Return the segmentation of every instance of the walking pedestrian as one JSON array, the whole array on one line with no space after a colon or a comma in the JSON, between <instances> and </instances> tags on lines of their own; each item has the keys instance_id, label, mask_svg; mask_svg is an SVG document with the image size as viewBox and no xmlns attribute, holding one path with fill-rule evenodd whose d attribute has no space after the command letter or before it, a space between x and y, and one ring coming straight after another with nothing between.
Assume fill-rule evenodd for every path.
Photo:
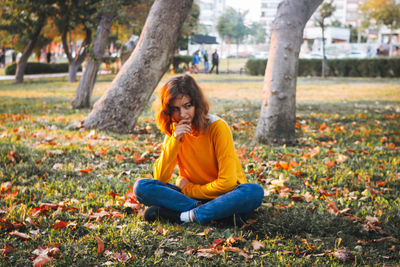
<instances>
[{"instance_id":1,"label":"walking pedestrian","mask_svg":"<svg viewBox=\"0 0 400 267\"><path fill-rule=\"evenodd\" d=\"M204 52L203 58L204 64L204 72L207 73L208 73L209 68L208 53L206 49Z\"/></svg>"},{"instance_id":2,"label":"walking pedestrian","mask_svg":"<svg viewBox=\"0 0 400 267\"><path fill-rule=\"evenodd\" d=\"M215 66L216 69L216 74L219 74L218 68L219 62L219 56L217 52L217 50L215 50L215 51L212 55L212 68L210 69L210 73L212 73L214 69Z\"/></svg>"},{"instance_id":3,"label":"walking pedestrian","mask_svg":"<svg viewBox=\"0 0 400 267\"><path fill-rule=\"evenodd\" d=\"M192 72L197 73L198 71L198 65L201 61L201 59L199 55L199 50L197 50L193 55L192 68Z\"/></svg>"}]
</instances>

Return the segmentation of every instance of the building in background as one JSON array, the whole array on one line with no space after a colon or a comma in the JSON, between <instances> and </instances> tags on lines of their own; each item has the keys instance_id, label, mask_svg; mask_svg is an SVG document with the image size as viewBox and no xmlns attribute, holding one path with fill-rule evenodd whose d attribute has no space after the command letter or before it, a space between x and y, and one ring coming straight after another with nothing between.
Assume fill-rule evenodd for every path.
<instances>
[{"instance_id":1,"label":"building in background","mask_svg":"<svg viewBox=\"0 0 400 267\"><path fill-rule=\"evenodd\" d=\"M327 20L327 24L334 21L339 21L343 26L348 25L352 25L353 27L357 27L359 23L360 19L360 15L359 8L363 0L334 0L333 3L336 6L336 10L332 16L332 17ZM261 0L260 13L260 23L264 25L266 29L268 38L270 34L271 25L275 17L278 5L283 0ZM345 33L344 35L342 31L335 30L337 31L331 31L329 41L333 41L337 40L344 41L348 41L348 37L344 38ZM315 27L313 18L312 17L306 26L306 30ZM315 31L316 30L312 29L313 34L311 35L315 36ZM338 37L334 36L335 32L339 33Z\"/></svg>"},{"instance_id":2,"label":"building in background","mask_svg":"<svg viewBox=\"0 0 400 267\"><path fill-rule=\"evenodd\" d=\"M260 7L260 20L259 22L265 27L267 35L267 40L269 40L270 36L271 25L275 17L278 5L283 0L261 0Z\"/></svg>"},{"instance_id":3,"label":"building in background","mask_svg":"<svg viewBox=\"0 0 400 267\"><path fill-rule=\"evenodd\" d=\"M194 0L200 7L200 12L199 23L204 30L203 34L216 37L217 38L217 42L221 42L217 29L218 19L226 10L226 0Z\"/></svg>"}]
</instances>

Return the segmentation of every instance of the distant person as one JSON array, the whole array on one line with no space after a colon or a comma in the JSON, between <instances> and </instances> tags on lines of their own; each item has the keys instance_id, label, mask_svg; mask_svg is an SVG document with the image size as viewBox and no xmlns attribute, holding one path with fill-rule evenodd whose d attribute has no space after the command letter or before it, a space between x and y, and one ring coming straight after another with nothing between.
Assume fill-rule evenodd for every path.
<instances>
[{"instance_id":1,"label":"distant person","mask_svg":"<svg viewBox=\"0 0 400 267\"><path fill-rule=\"evenodd\" d=\"M216 74L219 74L218 68L219 62L219 56L217 52L217 50L215 50L215 51L212 55L212 67L210 71L210 73L212 73L214 69L215 66L216 69Z\"/></svg>"},{"instance_id":2,"label":"distant person","mask_svg":"<svg viewBox=\"0 0 400 267\"><path fill-rule=\"evenodd\" d=\"M12 56L12 62L13 64L16 63L16 55L15 51L13 51Z\"/></svg>"},{"instance_id":3,"label":"distant person","mask_svg":"<svg viewBox=\"0 0 400 267\"><path fill-rule=\"evenodd\" d=\"M205 50L203 55L204 67L204 72L207 73L208 73L209 67L208 54L207 50Z\"/></svg>"},{"instance_id":4,"label":"distant person","mask_svg":"<svg viewBox=\"0 0 400 267\"><path fill-rule=\"evenodd\" d=\"M395 46L393 54L393 56L400 56L400 51L399 46Z\"/></svg>"},{"instance_id":5,"label":"distant person","mask_svg":"<svg viewBox=\"0 0 400 267\"><path fill-rule=\"evenodd\" d=\"M46 55L46 61L49 65L51 62L51 58L52 54L49 50Z\"/></svg>"},{"instance_id":6,"label":"distant person","mask_svg":"<svg viewBox=\"0 0 400 267\"><path fill-rule=\"evenodd\" d=\"M0 55L0 67L3 68L5 67L6 63L6 52L5 48L2 48Z\"/></svg>"},{"instance_id":7,"label":"distant person","mask_svg":"<svg viewBox=\"0 0 400 267\"><path fill-rule=\"evenodd\" d=\"M193 55L192 68L192 72L197 73L198 71L198 65L201 61L201 59L199 55L199 50L197 50Z\"/></svg>"}]
</instances>

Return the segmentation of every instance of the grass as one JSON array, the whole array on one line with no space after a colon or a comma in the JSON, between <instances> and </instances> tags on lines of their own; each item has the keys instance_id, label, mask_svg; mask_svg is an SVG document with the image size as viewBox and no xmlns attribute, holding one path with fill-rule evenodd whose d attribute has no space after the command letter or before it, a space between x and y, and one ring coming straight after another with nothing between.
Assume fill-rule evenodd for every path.
<instances>
[{"instance_id":1,"label":"grass","mask_svg":"<svg viewBox=\"0 0 400 267\"><path fill-rule=\"evenodd\" d=\"M48 265L61 266L104 265L218 265L285 266L289 265L336 266L364 265L369 266L398 266L400 259L399 245L400 227L400 160L399 156L400 136L400 88L398 79L322 79L302 78L298 80L297 122L296 126L298 145L291 147L273 147L266 145L250 146L258 117L263 81L261 77L197 74L196 78L203 87L210 100L213 112L225 119L232 127L237 150L248 180L262 185L266 191L262 206L256 210L249 225L243 229L215 224L201 225L191 224L173 225L166 223L147 224L141 216L144 207L136 205L129 192L135 180L140 177L151 177L153 161L157 158L162 137L154 125L150 104L139 119L135 134L123 135L82 129L75 127L91 110L74 110L69 107L78 83L71 84L62 79L29 80L21 86L7 81L0 82L0 249L0 265L29 266L35 261L50 260ZM109 86L113 76L102 76L96 85L94 99L98 98ZM161 83L170 76L166 74Z\"/></svg>"}]
</instances>

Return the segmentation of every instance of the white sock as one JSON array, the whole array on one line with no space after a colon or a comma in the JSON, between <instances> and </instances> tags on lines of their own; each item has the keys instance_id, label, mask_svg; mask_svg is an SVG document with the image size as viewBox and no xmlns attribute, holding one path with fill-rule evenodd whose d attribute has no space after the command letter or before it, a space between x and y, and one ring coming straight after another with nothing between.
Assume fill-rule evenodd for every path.
<instances>
[{"instance_id":1,"label":"white sock","mask_svg":"<svg viewBox=\"0 0 400 267\"><path fill-rule=\"evenodd\" d=\"M191 222L195 221L195 218L192 210L188 210L190 211L182 212L180 215L180 220L183 222Z\"/></svg>"}]
</instances>

